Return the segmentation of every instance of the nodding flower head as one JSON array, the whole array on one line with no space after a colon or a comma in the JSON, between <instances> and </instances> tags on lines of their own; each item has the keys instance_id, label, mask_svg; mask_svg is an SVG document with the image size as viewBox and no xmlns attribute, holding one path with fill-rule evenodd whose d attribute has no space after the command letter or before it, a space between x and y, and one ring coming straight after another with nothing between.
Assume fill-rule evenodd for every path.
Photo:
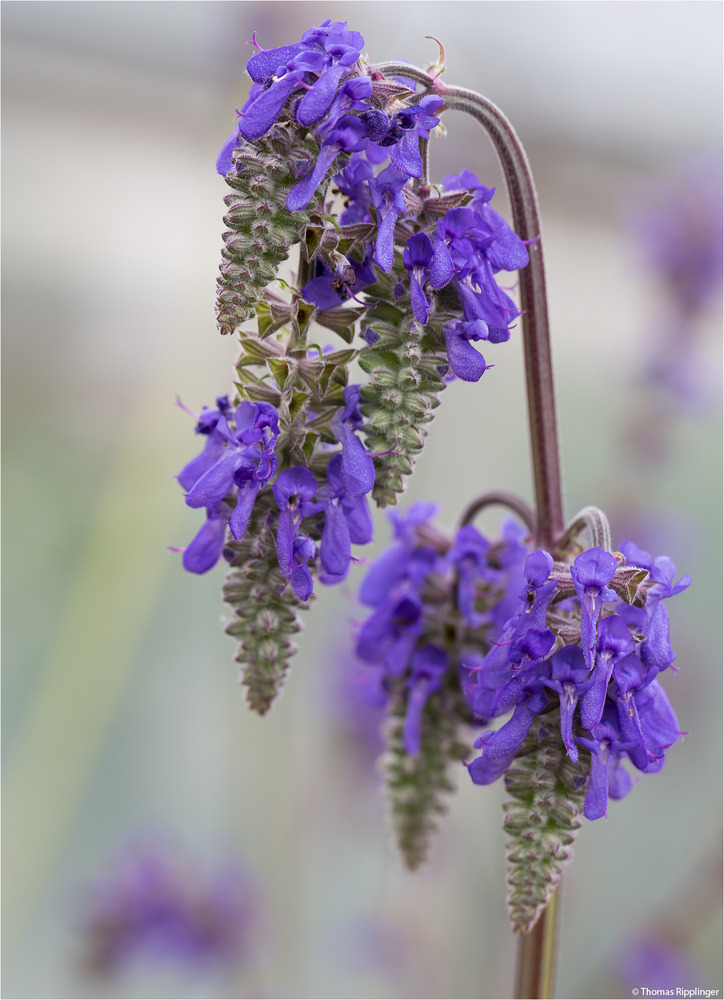
<instances>
[{"instance_id":1,"label":"nodding flower head","mask_svg":"<svg viewBox=\"0 0 724 1000\"><path fill-rule=\"evenodd\" d=\"M622 543L619 558L597 545L579 554L571 563L555 563L549 553L539 549L526 557L517 611L509 620L464 687L471 709L485 719L513 709L513 718L495 733L484 732L480 739L481 757L469 766L472 780L482 785L497 779L517 757L535 716L557 705L562 744L572 761L580 761L583 747L588 774L584 813L590 820L605 815L608 798L622 798L634 784L623 763L627 760L641 772L652 773L663 767L666 751L681 735L675 715L656 676L673 662L668 643L668 619L661 601L688 586L688 577L675 586L673 565L668 559L654 560L631 543ZM637 566L650 573L641 590L631 591L631 572Z\"/></svg>"}]
</instances>

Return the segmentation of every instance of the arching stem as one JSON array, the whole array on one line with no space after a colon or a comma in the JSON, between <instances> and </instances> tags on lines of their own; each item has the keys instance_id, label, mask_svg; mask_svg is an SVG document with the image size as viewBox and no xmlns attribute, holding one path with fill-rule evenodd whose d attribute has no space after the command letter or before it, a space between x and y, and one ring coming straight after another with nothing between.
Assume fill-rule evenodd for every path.
<instances>
[{"instance_id":1,"label":"arching stem","mask_svg":"<svg viewBox=\"0 0 724 1000\"><path fill-rule=\"evenodd\" d=\"M497 107L475 92L448 86L421 70L403 63L383 63L372 68L385 76L402 76L420 83L428 90L444 98L443 110L460 110L473 116L482 126L492 142L501 164L509 196L513 226L516 232L529 246L530 263L519 274L532 461L537 517L537 545L549 549L554 546L565 525L563 505L555 402L543 254L537 196L530 167L523 147L509 121Z\"/></svg>"},{"instance_id":2,"label":"arching stem","mask_svg":"<svg viewBox=\"0 0 724 1000\"><path fill-rule=\"evenodd\" d=\"M449 87L418 68L401 63L383 63L373 68L385 76L400 76L414 80L445 99L441 111L456 110L468 113L480 123L494 146L502 168L510 203L513 228L529 248L530 263L519 274L532 465L535 494L537 545L550 551L554 550L565 526L544 264L537 196L531 170L523 147L509 121L497 107L477 93L460 88ZM532 930L520 938L516 980L516 996L520 998L552 997L555 968L557 922L556 915L556 893Z\"/></svg>"},{"instance_id":3,"label":"arching stem","mask_svg":"<svg viewBox=\"0 0 724 1000\"><path fill-rule=\"evenodd\" d=\"M536 536L536 524L535 513L528 503L515 493L502 491L492 491L477 498L465 510L460 520L461 527L472 522L477 514L486 507L494 505L504 506L516 513L530 531L531 535Z\"/></svg>"}]
</instances>

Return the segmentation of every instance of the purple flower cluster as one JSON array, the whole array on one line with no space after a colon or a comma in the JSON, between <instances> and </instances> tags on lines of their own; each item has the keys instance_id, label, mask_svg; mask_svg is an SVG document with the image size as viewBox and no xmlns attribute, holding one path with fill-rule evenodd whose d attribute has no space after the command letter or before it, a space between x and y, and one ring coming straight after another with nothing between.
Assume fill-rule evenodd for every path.
<instances>
[{"instance_id":1,"label":"purple flower cluster","mask_svg":"<svg viewBox=\"0 0 724 1000\"><path fill-rule=\"evenodd\" d=\"M432 504L414 504L406 518L394 514L395 542L374 564L360 587L360 601L374 609L359 631L356 655L375 666L382 691L403 685L407 691L404 745L411 756L419 751L421 722L427 698L451 677L460 685L472 715L486 723L512 711L511 718L496 730L486 729L473 744L481 754L467 766L473 782L487 785L502 776L515 759L536 717L556 712L565 753L576 762L583 747L591 764L583 812L589 820L605 816L608 798L621 798L629 792L633 781L622 765L625 757L641 772L654 773L663 767L667 750L682 734L658 675L674 664L664 600L686 589L689 577L674 583L675 568L668 557L654 559L630 542L623 542L617 556L597 546L581 552L571 563L555 563L548 552L528 550L524 530L511 521L505 523L502 541L491 543L470 524L460 529L452 543L439 544L428 522L434 511Z\"/></svg>"},{"instance_id":2,"label":"purple flower cluster","mask_svg":"<svg viewBox=\"0 0 724 1000\"><path fill-rule=\"evenodd\" d=\"M510 326L519 314L516 304L497 284L494 276L502 270L514 271L526 266L529 258L526 246L489 203L495 191L485 187L469 170L450 176L444 182L448 191L461 193L471 199L467 205L448 209L432 230L416 232L407 239L403 251L403 264L408 277L411 310L416 320L425 326L430 321L432 296L448 286L455 292L461 316L447 323L444 329L445 344L450 368L457 377L466 381L478 381L488 366L471 341L505 342L510 338ZM376 211L377 230L374 246L368 253L384 272L391 271L395 258L395 224L409 215L403 193L408 183L408 176L393 163L375 176L368 162L357 156L352 156L349 163L334 181L347 200L344 216L355 222L372 220L371 207ZM309 284L304 289L305 298L320 308L327 308L329 300L320 301L316 287Z\"/></svg>"},{"instance_id":3,"label":"purple flower cluster","mask_svg":"<svg viewBox=\"0 0 724 1000\"><path fill-rule=\"evenodd\" d=\"M517 271L529 262L525 245L488 203L494 194L469 171L445 179L446 187L460 196L447 201L454 206L430 226L429 218L418 220L408 205L411 178L422 178L423 166L420 144L440 122L435 113L445 103L440 95L417 96L410 81L390 82L369 71L360 57L363 36L348 30L347 23L326 21L294 44L257 52L246 65L254 83L238 122L218 156L217 170L225 176L232 168L232 151L242 141L255 142L286 114L313 133L320 143L316 161L300 165L301 177L288 193L286 206L292 212L306 207L342 152L346 161L333 180L346 203L339 220L342 226L371 222L375 230L366 248L363 266L351 257L332 270L327 263L302 289L304 299L321 310L334 308L375 281L372 261L387 274L395 265L395 242L404 239L403 257L413 316L424 326L430 321L432 297L448 286L454 291L460 317L447 322L443 331L450 369L459 379L477 382L489 366L472 344L483 339L494 343L508 340L510 325L519 314L516 305L494 280L500 270ZM409 239L395 232L401 219L412 226Z\"/></svg>"},{"instance_id":4,"label":"purple flower cluster","mask_svg":"<svg viewBox=\"0 0 724 1000\"><path fill-rule=\"evenodd\" d=\"M668 617L662 600L682 592L690 583L688 576L674 584L675 568L666 556L654 560L630 542L622 542L619 558L597 546L579 554L570 566L555 564L548 553L539 549L526 557L517 607L480 663L471 664L465 691L474 714L487 721L513 710L511 718L497 730L485 730L474 744L482 753L468 767L473 782L487 785L502 775L517 756L536 716L551 709L551 696L559 702L561 739L571 760L579 760L579 745L590 753L590 770L584 806L584 816L594 820L606 814L608 798L621 799L632 789L632 778L622 765L625 757L641 772L654 773L663 767L667 751L682 733L657 674L673 666L675 655L670 647Z\"/></svg>"},{"instance_id":5,"label":"purple flower cluster","mask_svg":"<svg viewBox=\"0 0 724 1000\"><path fill-rule=\"evenodd\" d=\"M183 567L191 572L204 573L214 566L222 554L227 523L237 541L244 536L257 494L277 471L275 447L279 434L278 412L271 404L242 401L233 414L227 397L218 397L216 408L203 408L195 430L207 439L201 453L184 467L178 475L178 481L187 492L185 501L190 508L206 508L206 521L183 555Z\"/></svg>"},{"instance_id":6,"label":"purple flower cluster","mask_svg":"<svg viewBox=\"0 0 724 1000\"><path fill-rule=\"evenodd\" d=\"M279 568L300 600L308 600L314 590L309 563L319 558L319 579L328 585L345 579L352 558L351 544L366 544L372 540L373 524L366 496L374 485L374 464L357 434L363 428L359 406L359 386L355 385L343 389L343 407L332 417L332 430L343 447L329 458L323 482L306 467L299 464L278 473L276 448L280 433L279 413L271 403L243 401L233 412L227 397L219 397L214 408L205 408L199 416L195 432L207 438L202 451L181 470L177 480L186 491L186 504L193 508L206 508L206 521L182 555L185 570L205 574L224 554L228 529L238 542L245 536L256 499L268 483L278 512L276 543Z\"/></svg>"},{"instance_id":7,"label":"purple flower cluster","mask_svg":"<svg viewBox=\"0 0 724 1000\"><path fill-rule=\"evenodd\" d=\"M373 162L390 161L407 177L421 177L423 165L417 138L427 136L439 121L430 113L442 104L442 98L429 96L408 107L397 102L369 76L359 57L364 41L358 32L348 31L347 22L326 22L306 32L300 42L269 50L260 50L247 62L247 69L254 82L248 100L238 114L239 120L217 158L217 171L225 175L231 169L233 149L243 140L253 142L266 134L281 117L288 100L303 90L303 96L294 104L293 117L298 124L313 131L319 141L319 155L288 195L287 206L292 212L304 208L339 155L367 151Z\"/></svg>"},{"instance_id":8,"label":"purple flower cluster","mask_svg":"<svg viewBox=\"0 0 724 1000\"><path fill-rule=\"evenodd\" d=\"M428 523L436 511L435 505L419 502L411 507L406 517L391 513L395 542L373 565L362 583L359 594L361 602L374 609L359 631L356 651L361 660L375 665L381 691L403 682L407 692L407 707L403 738L407 753L414 756L419 750L423 711L428 697L442 686L444 676L457 668L448 651L440 616L454 600L468 625L477 627L495 624L496 612L483 615L475 608L479 587L496 590L496 603L506 604L507 576L512 566L521 565L526 551L522 544L522 531L512 522L506 524L504 542L495 549L496 566L489 561L489 543L471 524L460 529L451 548L447 539L437 538Z\"/></svg>"},{"instance_id":9,"label":"purple flower cluster","mask_svg":"<svg viewBox=\"0 0 724 1000\"><path fill-rule=\"evenodd\" d=\"M192 870L156 847L129 854L101 881L89 897L83 917L88 966L96 975L111 976L140 961L171 964L200 971L220 966L235 966L249 956L251 931L258 906L247 876L240 868L228 866L209 876Z\"/></svg>"}]
</instances>

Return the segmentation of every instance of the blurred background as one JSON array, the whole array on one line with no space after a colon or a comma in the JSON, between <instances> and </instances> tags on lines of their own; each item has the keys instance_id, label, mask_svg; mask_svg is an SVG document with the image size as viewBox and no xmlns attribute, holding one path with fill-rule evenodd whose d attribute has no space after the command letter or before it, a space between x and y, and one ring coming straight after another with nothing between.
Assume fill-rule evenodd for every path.
<instances>
[{"instance_id":1,"label":"blurred background","mask_svg":"<svg viewBox=\"0 0 724 1000\"><path fill-rule=\"evenodd\" d=\"M266 49L292 41L329 16L363 33L372 62L401 58L425 67L438 58L432 34L446 46L448 82L479 90L504 109L527 147L539 190L544 228L568 513L593 503L609 512L616 542L629 536L656 555L668 553L693 586L668 604L679 672L663 681L686 735L659 775L646 777L604 820L583 827L564 890L559 997L625 997L673 963L664 984L721 988L721 240L722 6L707 2L350 2L82 2L4 2L2 8L4 438L3 995L8 998L115 997L480 998L510 996L515 942L506 925L501 787L475 788L463 775L427 868L413 875L402 871L388 838L374 770L369 720L349 703L350 625L363 616L353 597L364 566L342 587L319 594L282 698L264 720L252 716L237 685L232 641L222 634L221 569L192 578L166 546L185 546L198 528L198 514L185 507L174 476L199 447L176 395L195 411L229 389L235 346L216 334L213 310L225 188L213 162L245 97L252 30ZM473 495L498 486L531 495L520 345L515 337L485 359L496 365L481 383L450 386L406 499L434 499L449 529ZM221 924L239 933L234 947L144 956L142 943L103 965L98 937L123 918L123 872L140 858L197 913L218 904L219 886L239 885L242 902ZM467 167L499 192L494 203L505 212L504 190L493 154L473 123L450 114L447 139L432 152L437 177ZM387 517L378 512L375 554L390 538Z\"/></svg>"}]
</instances>

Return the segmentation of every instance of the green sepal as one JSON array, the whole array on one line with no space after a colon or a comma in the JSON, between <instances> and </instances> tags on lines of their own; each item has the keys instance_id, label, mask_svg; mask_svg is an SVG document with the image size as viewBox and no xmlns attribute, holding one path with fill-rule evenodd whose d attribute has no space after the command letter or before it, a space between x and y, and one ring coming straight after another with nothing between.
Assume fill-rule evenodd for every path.
<instances>
[{"instance_id":1,"label":"green sepal","mask_svg":"<svg viewBox=\"0 0 724 1000\"><path fill-rule=\"evenodd\" d=\"M347 343L352 343L354 337L356 321L365 313L364 307L339 306L331 309L318 311L316 315L316 322L320 325L335 332Z\"/></svg>"},{"instance_id":2,"label":"green sepal","mask_svg":"<svg viewBox=\"0 0 724 1000\"><path fill-rule=\"evenodd\" d=\"M289 377L290 371L290 359L286 357L277 357L267 359L267 365L273 376L279 389L283 390Z\"/></svg>"},{"instance_id":3,"label":"green sepal","mask_svg":"<svg viewBox=\"0 0 724 1000\"><path fill-rule=\"evenodd\" d=\"M273 385L260 379L257 379L247 372L242 373L250 381L244 382L236 382L234 383L242 399L246 399L252 402L268 402L278 408L281 402L281 392Z\"/></svg>"},{"instance_id":4,"label":"green sepal","mask_svg":"<svg viewBox=\"0 0 724 1000\"><path fill-rule=\"evenodd\" d=\"M341 227L337 250L346 256L349 255L354 248L359 248L363 254L375 231L375 227L369 223L357 223L347 226Z\"/></svg>"},{"instance_id":5,"label":"green sepal","mask_svg":"<svg viewBox=\"0 0 724 1000\"><path fill-rule=\"evenodd\" d=\"M237 368L241 368L251 365L263 365L267 363L268 359L279 356L281 349L276 342L272 342L266 343L255 338L242 336L240 339L240 345L243 353L239 357L236 364Z\"/></svg>"},{"instance_id":6,"label":"green sepal","mask_svg":"<svg viewBox=\"0 0 724 1000\"><path fill-rule=\"evenodd\" d=\"M358 349L342 349L337 351L331 352L322 356L325 364L333 366L348 366L352 361L356 359L359 354Z\"/></svg>"},{"instance_id":7,"label":"green sepal","mask_svg":"<svg viewBox=\"0 0 724 1000\"><path fill-rule=\"evenodd\" d=\"M304 463L306 467L310 466L315 445L319 439L318 435L308 429L301 447L305 460Z\"/></svg>"},{"instance_id":8,"label":"green sepal","mask_svg":"<svg viewBox=\"0 0 724 1000\"><path fill-rule=\"evenodd\" d=\"M316 310L315 306L301 299L297 299L295 305L292 323L295 334L298 339L304 339Z\"/></svg>"},{"instance_id":9,"label":"green sepal","mask_svg":"<svg viewBox=\"0 0 724 1000\"><path fill-rule=\"evenodd\" d=\"M289 404L289 413L292 421L296 418L299 413L303 412L309 399L308 394L302 390L294 389L292 392Z\"/></svg>"},{"instance_id":10,"label":"green sepal","mask_svg":"<svg viewBox=\"0 0 724 1000\"><path fill-rule=\"evenodd\" d=\"M311 224L305 228L303 245L305 254L307 261L311 261L317 252L325 232L325 227Z\"/></svg>"},{"instance_id":11,"label":"green sepal","mask_svg":"<svg viewBox=\"0 0 724 1000\"><path fill-rule=\"evenodd\" d=\"M261 298L256 304L257 326L259 338L263 340L267 338L291 320L291 310L283 304L273 303Z\"/></svg>"}]
</instances>

